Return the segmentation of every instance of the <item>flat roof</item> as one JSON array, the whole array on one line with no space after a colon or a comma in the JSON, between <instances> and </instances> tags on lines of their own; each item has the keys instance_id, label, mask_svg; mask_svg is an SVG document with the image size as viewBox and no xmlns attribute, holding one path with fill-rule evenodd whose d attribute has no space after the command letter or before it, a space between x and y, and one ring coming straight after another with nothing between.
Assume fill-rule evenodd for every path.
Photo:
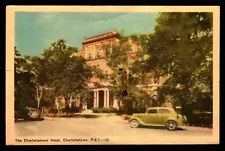
<instances>
[{"instance_id":1,"label":"flat roof","mask_svg":"<svg viewBox=\"0 0 225 151\"><path fill-rule=\"evenodd\" d=\"M96 36L90 37L85 40L84 41L82 44L93 43L91 42L99 41L105 39L116 37L118 34L116 31L111 31L113 32L109 32L102 34Z\"/></svg>"},{"instance_id":2,"label":"flat roof","mask_svg":"<svg viewBox=\"0 0 225 151\"><path fill-rule=\"evenodd\" d=\"M167 107L150 107L147 109L170 109L170 110L175 108Z\"/></svg>"}]
</instances>

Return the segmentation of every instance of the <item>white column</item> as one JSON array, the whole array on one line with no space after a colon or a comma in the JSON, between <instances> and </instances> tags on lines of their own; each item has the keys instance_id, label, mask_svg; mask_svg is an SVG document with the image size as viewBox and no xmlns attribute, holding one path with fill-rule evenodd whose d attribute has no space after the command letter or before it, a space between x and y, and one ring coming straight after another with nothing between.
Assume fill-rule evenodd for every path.
<instances>
[{"instance_id":1,"label":"white column","mask_svg":"<svg viewBox=\"0 0 225 151\"><path fill-rule=\"evenodd\" d=\"M109 101L110 100L109 95L109 90L107 90L107 102L108 108L110 106Z\"/></svg>"},{"instance_id":2,"label":"white column","mask_svg":"<svg viewBox=\"0 0 225 151\"><path fill-rule=\"evenodd\" d=\"M107 107L107 99L106 94L107 96L107 91L105 89L104 91L104 107Z\"/></svg>"},{"instance_id":3,"label":"white column","mask_svg":"<svg viewBox=\"0 0 225 151\"><path fill-rule=\"evenodd\" d=\"M97 101L97 95L96 97L97 92L95 90L94 92L94 107L96 107Z\"/></svg>"},{"instance_id":4,"label":"white column","mask_svg":"<svg viewBox=\"0 0 225 151\"><path fill-rule=\"evenodd\" d=\"M97 97L96 98L97 102L96 100L97 103L96 107L99 107L99 91L97 89L96 94Z\"/></svg>"}]
</instances>

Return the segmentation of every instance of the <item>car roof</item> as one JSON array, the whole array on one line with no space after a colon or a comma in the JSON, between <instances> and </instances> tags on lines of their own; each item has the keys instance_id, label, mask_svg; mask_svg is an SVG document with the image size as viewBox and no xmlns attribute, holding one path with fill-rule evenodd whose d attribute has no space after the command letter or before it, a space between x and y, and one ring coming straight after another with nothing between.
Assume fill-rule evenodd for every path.
<instances>
[{"instance_id":1,"label":"car roof","mask_svg":"<svg viewBox=\"0 0 225 151\"><path fill-rule=\"evenodd\" d=\"M151 109L162 109L175 110L173 108L169 107L152 107L148 108L148 110Z\"/></svg>"},{"instance_id":2,"label":"car roof","mask_svg":"<svg viewBox=\"0 0 225 151\"><path fill-rule=\"evenodd\" d=\"M28 110L34 110L32 111L36 110L34 111L39 111L39 109L35 108L28 108Z\"/></svg>"}]
</instances>

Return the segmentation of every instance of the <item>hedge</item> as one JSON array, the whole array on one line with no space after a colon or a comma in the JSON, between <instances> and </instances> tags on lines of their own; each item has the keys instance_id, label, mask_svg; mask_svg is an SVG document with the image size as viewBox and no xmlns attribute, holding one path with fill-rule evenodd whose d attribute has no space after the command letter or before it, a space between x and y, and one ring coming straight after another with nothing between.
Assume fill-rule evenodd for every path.
<instances>
[{"instance_id":1,"label":"hedge","mask_svg":"<svg viewBox=\"0 0 225 151\"><path fill-rule=\"evenodd\" d=\"M204 126L209 126L213 124L213 116L212 112L194 112L190 113L189 115L187 115L186 114L189 125Z\"/></svg>"},{"instance_id":2,"label":"hedge","mask_svg":"<svg viewBox=\"0 0 225 151\"><path fill-rule=\"evenodd\" d=\"M45 117L53 117L68 118L95 118L100 117L98 115L84 114L86 115L80 114L65 114L63 113L57 114L48 113L43 116Z\"/></svg>"},{"instance_id":3,"label":"hedge","mask_svg":"<svg viewBox=\"0 0 225 151\"><path fill-rule=\"evenodd\" d=\"M116 113L118 110L116 108L110 107L102 107L104 108L94 107L96 108L92 108L93 113Z\"/></svg>"}]
</instances>

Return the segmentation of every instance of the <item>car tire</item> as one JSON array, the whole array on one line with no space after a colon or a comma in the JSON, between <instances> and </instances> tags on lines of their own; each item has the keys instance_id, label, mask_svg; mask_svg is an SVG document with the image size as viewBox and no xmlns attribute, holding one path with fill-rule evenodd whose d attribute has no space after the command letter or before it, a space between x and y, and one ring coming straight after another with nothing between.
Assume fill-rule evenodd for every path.
<instances>
[{"instance_id":1,"label":"car tire","mask_svg":"<svg viewBox=\"0 0 225 151\"><path fill-rule=\"evenodd\" d=\"M139 126L139 122L136 120L131 120L130 124L131 126L131 128L138 128Z\"/></svg>"},{"instance_id":2,"label":"car tire","mask_svg":"<svg viewBox=\"0 0 225 151\"><path fill-rule=\"evenodd\" d=\"M170 131L173 131L177 129L177 123L175 121L171 120L170 120L166 122L166 129Z\"/></svg>"}]
</instances>

